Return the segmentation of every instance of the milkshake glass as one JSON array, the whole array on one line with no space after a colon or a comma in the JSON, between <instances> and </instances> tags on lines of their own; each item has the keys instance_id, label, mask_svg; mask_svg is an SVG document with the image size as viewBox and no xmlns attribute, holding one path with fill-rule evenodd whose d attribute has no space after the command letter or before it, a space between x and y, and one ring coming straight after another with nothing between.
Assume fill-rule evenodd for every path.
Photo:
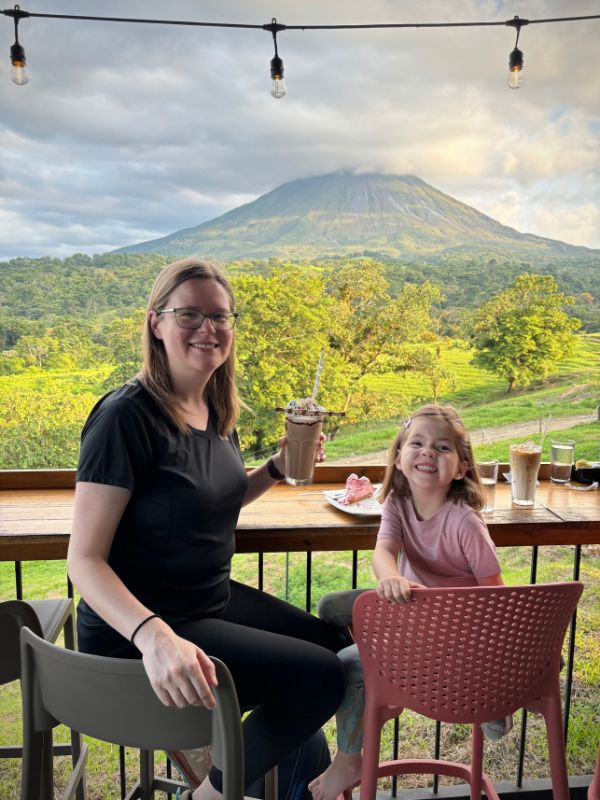
<instances>
[{"instance_id":1,"label":"milkshake glass","mask_svg":"<svg viewBox=\"0 0 600 800\"><path fill-rule=\"evenodd\" d=\"M285 410L285 421L287 444L285 451L285 482L291 485L303 486L312 483L313 477L315 460L320 438L325 409L309 399L290 403Z\"/></svg>"},{"instance_id":2,"label":"milkshake glass","mask_svg":"<svg viewBox=\"0 0 600 800\"><path fill-rule=\"evenodd\" d=\"M511 444L509 450L510 456L512 501L515 505L530 507L534 505L537 477L541 459L542 447L531 442L527 442L520 444Z\"/></svg>"}]
</instances>

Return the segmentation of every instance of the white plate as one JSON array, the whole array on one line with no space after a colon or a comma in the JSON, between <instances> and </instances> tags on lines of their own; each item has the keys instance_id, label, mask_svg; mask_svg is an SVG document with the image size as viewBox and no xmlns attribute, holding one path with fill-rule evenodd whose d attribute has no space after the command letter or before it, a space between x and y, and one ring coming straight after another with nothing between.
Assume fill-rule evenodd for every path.
<instances>
[{"instance_id":1,"label":"white plate","mask_svg":"<svg viewBox=\"0 0 600 800\"><path fill-rule=\"evenodd\" d=\"M360 516L381 516L382 510L382 506L373 496L349 505L342 505L339 501L345 494L345 490L332 490L324 491L323 494L328 502L333 506L338 509L349 514ZM374 484L375 494L379 491L381 484Z\"/></svg>"}]
</instances>

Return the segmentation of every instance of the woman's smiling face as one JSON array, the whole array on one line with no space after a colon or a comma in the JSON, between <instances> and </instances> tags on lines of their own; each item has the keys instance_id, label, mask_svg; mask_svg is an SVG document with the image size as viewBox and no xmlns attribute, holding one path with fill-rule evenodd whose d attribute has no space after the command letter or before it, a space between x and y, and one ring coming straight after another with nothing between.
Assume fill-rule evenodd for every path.
<instances>
[{"instance_id":1,"label":"woman's smiling face","mask_svg":"<svg viewBox=\"0 0 600 800\"><path fill-rule=\"evenodd\" d=\"M215 329L210 319L205 318L199 327L191 330L179 327L173 312L158 314L154 311L149 311L152 334L163 342L171 374L175 378L190 378L197 374L207 380L214 371L226 361L230 353L234 334L233 330ZM191 308L196 309L207 315L221 311L232 312L230 296L222 285L215 280L194 278L181 283L169 296L164 308Z\"/></svg>"}]
</instances>

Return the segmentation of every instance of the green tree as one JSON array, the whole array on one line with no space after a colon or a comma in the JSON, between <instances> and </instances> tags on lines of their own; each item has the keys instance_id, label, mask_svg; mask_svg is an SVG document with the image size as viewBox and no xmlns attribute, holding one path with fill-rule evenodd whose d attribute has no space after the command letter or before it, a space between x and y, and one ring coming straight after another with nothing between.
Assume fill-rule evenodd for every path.
<instances>
[{"instance_id":1,"label":"green tree","mask_svg":"<svg viewBox=\"0 0 600 800\"><path fill-rule=\"evenodd\" d=\"M16 354L14 350L7 350L0 352L0 376L17 374L23 371L26 367L24 359Z\"/></svg>"},{"instance_id":2,"label":"green tree","mask_svg":"<svg viewBox=\"0 0 600 800\"><path fill-rule=\"evenodd\" d=\"M61 317L54 320L51 329L52 336L59 341L59 358L55 364L52 359L48 359L48 367L61 366L67 366L73 368L86 369L94 366L98 363L107 360L107 355L103 348L92 340L92 325L87 319L65 318Z\"/></svg>"},{"instance_id":3,"label":"green tree","mask_svg":"<svg viewBox=\"0 0 600 800\"><path fill-rule=\"evenodd\" d=\"M0 469L72 468L76 466L79 449L80 433L86 418L97 398L87 393L75 394L58 394L43 389L39 391L8 391L0 394L3 411L0 421Z\"/></svg>"},{"instance_id":4,"label":"green tree","mask_svg":"<svg viewBox=\"0 0 600 800\"><path fill-rule=\"evenodd\" d=\"M350 261L338 268L331 276L328 286L329 293L336 302L330 328L330 349L335 355L336 385L339 406L347 413L348 421L358 421L367 418L388 417L405 412L406 406L401 396L390 406L390 398L370 393L364 387L363 380L367 375L423 369L431 370L433 361L439 362L439 358L429 350L426 364L420 344L432 339L432 306L441 299L440 289L426 282L420 285L405 283L396 296L391 298L382 263L364 258Z\"/></svg>"},{"instance_id":5,"label":"green tree","mask_svg":"<svg viewBox=\"0 0 600 800\"><path fill-rule=\"evenodd\" d=\"M0 314L0 350L8 350L13 348L20 337L26 335L38 336L43 334L46 326L38 321L32 321L21 317L7 316Z\"/></svg>"},{"instance_id":6,"label":"green tree","mask_svg":"<svg viewBox=\"0 0 600 800\"><path fill-rule=\"evenodd\" d=\"M136 310L131 316L112 320L103 330L102 338L108 352L108 360L114 364L114 368L107 379L105 384L106 388L113 388L132 378L140 370L142 358L141 335L146 313L144 308Z\"/></svg>"},{"instance_id":7,"label":"green tree","mask_svg":"<svg viewBox=\"0 0 600 800\"><path fill-rule=\"evenodd\" d=\"M314 270L283 265L274 269L269 276L245 274L232 278L236 299L236 309L241 314L236 329L236 343L238 359L238 384L241 397L251 410L242 414L239 427L242 449L258 451L274 445L283 432L283 415L274 408L284 405L292 398L305 396L311 393L315 371L321 349L327 347L327 336L332 312L333 300L325 295L325 288L321 278ZM322 386L327 386L327 373L324 369ZM326 404L328 397L320 392L320 400Z\"/></svg>"},{"instance_id":8,"label":"green tree","mask_svg":"<svg viewBox=\"0 0 600 800\"><path fill-rule=\"evenodd\" d=\"M14 350L17 356L22 359L28 365L43 368L49 358L59 352L59 341L47 332L41 336L34 336L26 335L20 337L15 346Z\"/></svg>"},{"instance_id":9,"label":"green tree","mask_svg":"<svg viewBox=\"0 0 600 800\"><path fill-rule=\"evenodd\" d=\"M574 332L580 327L580 321L567 313L563 308L574 304L574 299L558 291L558 284L553 277L526 273L517 277L512 285L482 305L475 314L472 325L471 339L477 352L471 363L494 372L508 381L508 391L512 391L516 385L527 385L534 379L544 377L554 369L557 361L570 353L574 343Z\"/></svg>"},{"instance_id":10,"label":"green tree","mask_svg":"<svg viewBox=\"0 0 600 800\"><path fill-rule=\"evenodd\" d=\"M407 407L401 395L393 401L367 388L363 378L373 374L420 368L424 364L423 355L415 352L430 334L432 304L440 299L440 290L428 284L404 286L396 298L390 296L381 264L369 259L356 259L343 264L325 281L320 270L307 266L275 265L268 275L242 274L233 278L240 319L236 333L240 392L253 414L242 414L239 429L243 449L259 450L274 445L283 431L283 417L273 409L293 398L310 395L321 349L326 351L318 398L326 408L345 412L347 417L327 419L325 432L335 436L340 424L390 416L404 412ZM425 366L429 369L436 356L430 351Z\"/></svg>"},{"instance_id":11,"label":"green tree","mask_svg":"<svg viewBox=\"0 0 600 800\"><path fill-rule=\"evenodd\" d=\"M432 346L423 345L416 348L413 353L413 361L414 369L424 374L428 381L431 391L431 399L434 403L438 402L442 393L454 390L457 385L456 376L441 362L441 342L444 341L440 339Z\"/></svg>"},{"instance_id":12,"label":"green tree","mask_svg":"<svg viewBox=\"0 0 600 800\"><path fill-rule=\"evenodd\" d=\"M84 321L78 321L68 318L58 318L41 333L34 335L21 335L16 342L13 351L5 351L0 356L12 352L23 365L45 370L58 369L88 368L103 360L102 348L91 340L91 326ZM15 361L15 371L19 371L18 367L19 361ZM4 357L5 365L10 362ZM5 368L2 374L8 374Z\"/></svg>"}]
</instances>

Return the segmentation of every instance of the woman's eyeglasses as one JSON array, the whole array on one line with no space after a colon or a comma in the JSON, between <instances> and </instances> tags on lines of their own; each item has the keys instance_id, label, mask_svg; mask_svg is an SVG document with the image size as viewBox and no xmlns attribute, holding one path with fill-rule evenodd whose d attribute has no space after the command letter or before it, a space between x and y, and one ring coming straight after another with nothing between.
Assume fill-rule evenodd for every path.
<instances>
[{"instance_id":1,"label":"woman's eyeglasses","mask_svg":"<svg viewBox=\"0 0 600 800\"><path fill-rule=\"evenodd\" d=\"M206 314L195 308L184 308L167 308L156 311L157 315L168 313L174 313L177 325L182 328L187 329L196 329L201 327L205 319L209 319L212 325L215 330L230 330L234 328L238 317L238 313L221 311L214 312L210 314Z\"/></svg>"}]
</instances>

